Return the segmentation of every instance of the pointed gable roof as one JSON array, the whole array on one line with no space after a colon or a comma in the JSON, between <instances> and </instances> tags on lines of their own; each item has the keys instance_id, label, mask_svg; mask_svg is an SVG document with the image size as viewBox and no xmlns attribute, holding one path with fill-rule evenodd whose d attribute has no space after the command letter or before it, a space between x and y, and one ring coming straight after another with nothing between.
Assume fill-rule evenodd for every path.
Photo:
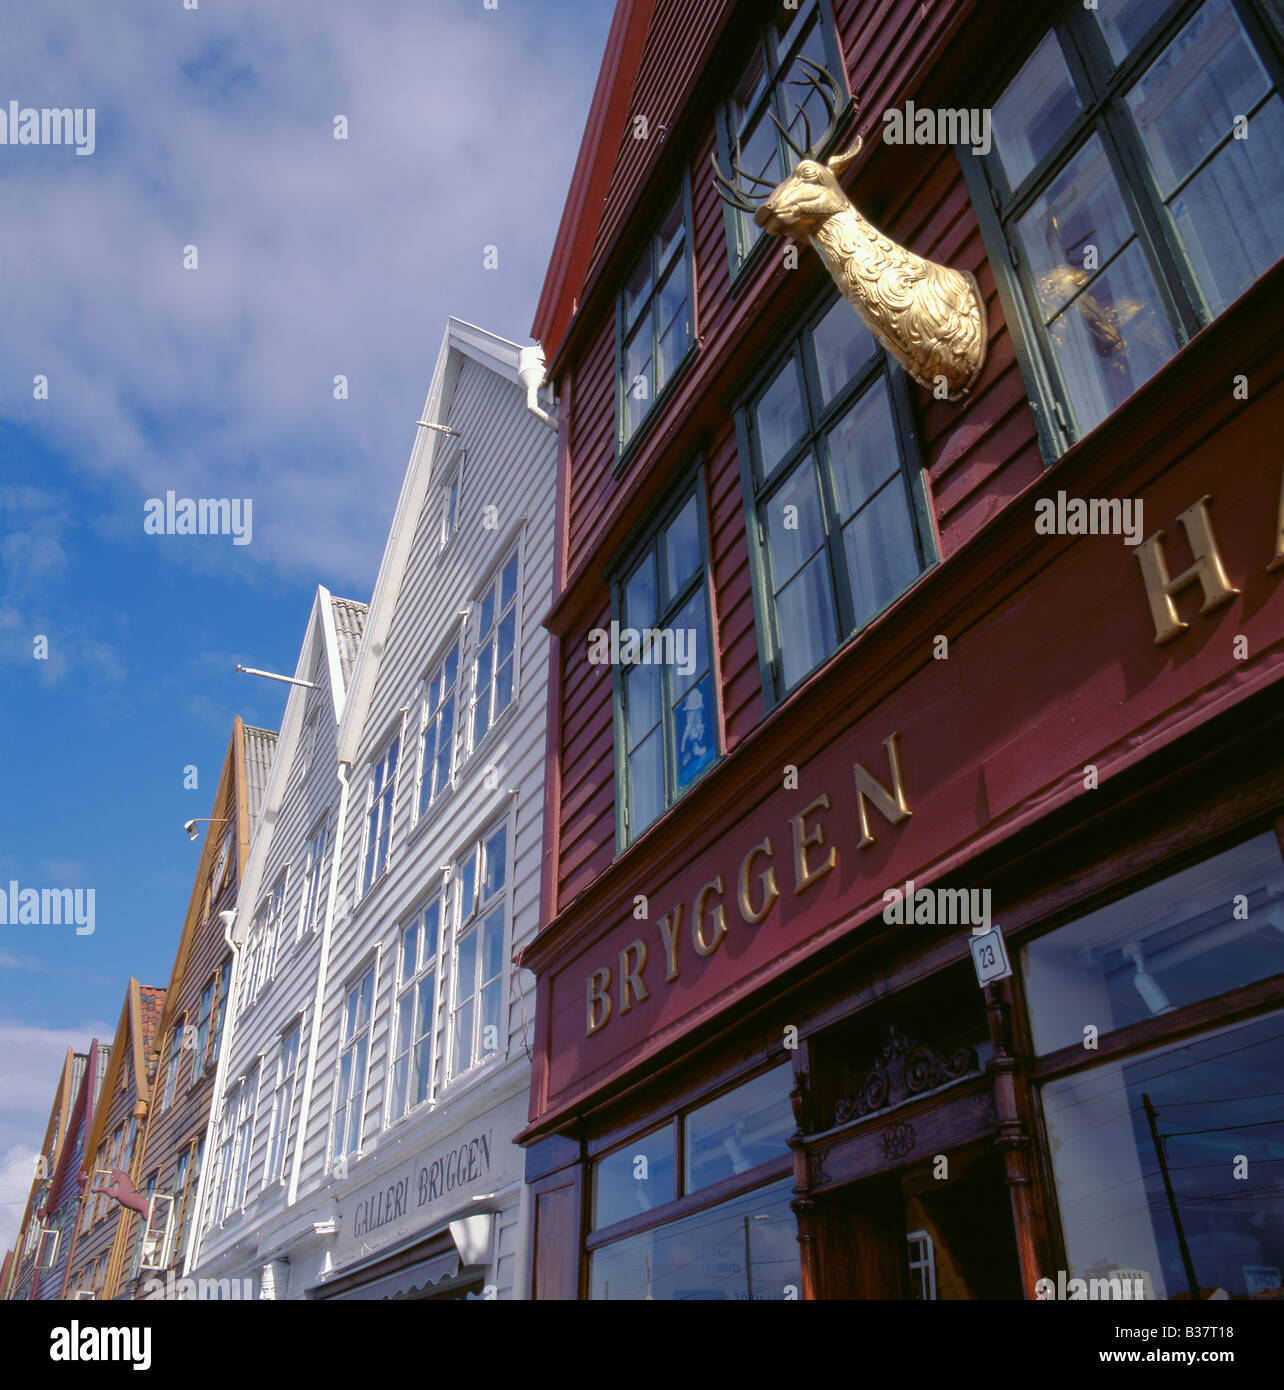
<instances>
[{"instance_id":1,"label":"pointed gable roof","mask_svg":"<svg viewBox=\"0 0 1284 1390\"><path fill-rule=\"evenodd\" d=\"M135 1114L139 1105L146 1106L150 1098L150 1078L147 1065L148 1039L154 1037L166 991L155 987L142 987L136 978L130 977L84 1150L81 1165L86 1172L91 1172L111 1108L112 1099L121 1085L122 1075L126 1076L135 1098Z\"/></svg>"}]
</instances>

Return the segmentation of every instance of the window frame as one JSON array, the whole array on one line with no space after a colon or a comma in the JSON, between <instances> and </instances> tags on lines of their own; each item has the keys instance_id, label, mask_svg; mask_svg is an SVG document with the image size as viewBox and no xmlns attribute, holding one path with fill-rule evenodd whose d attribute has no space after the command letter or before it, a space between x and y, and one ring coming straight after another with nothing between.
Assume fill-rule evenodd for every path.
<instances>
[{"instance_id":1,"label":"window frame","mask_svg":"<svg viewBox=\"0 0 1284 1390\"><path fill-rule=\"evenodd\" d=\"M296 924L296 945L308 935L316 932L322 903L325 897L325 868L326 852L329 847L329 807L314 825L306 843L306 857L298 920Z\"/></svg>"},{"instance_id":2,"label":"window frame","mask_svg":"<svg viewBox=\"0 0 1284 1390\"><path fill-rule=\"evenodd\" d=\"M660 210L650 222L646 248L630 259L618 282L614 299L615 462L613 475L618 478L648 433L659 413L659 407L685 375L699 350L699 327L694 240L695 221L689 168L684 168L678 189L663 201ZM634 324L651 311L659 287L656 275L657 240L665 218L675 205L681 206L683 222L683 257L687 279L687 296L689 328L687 347L674 364L667 380L651 397L648 407L629 436L625 437L625 402L629 388L624 380L624 352L625 348L624 301L625 288L646 255L651 259L651 291ZM659 338L652 323L652 363L656 363Z\"/></svg>"},{"instance_id":3,"label":"window frame","mask_svg":"<svg viewBox=\"0 0 1284 1390\"><path fill-rule=\"evenodd\" d=\"M449 896L451 936L449 953L450 975L445 1021L445 1056L443 1070L443 1090L466 1081L493 1062L500 1061L507 1055L506 1002L511 992L511 952L514 830L512 813L505 813L468 838L468 848L453 861ZM474 953L473 980L465 1001L474 1007L468 1063L461 1068L455 1047L455 1017L461 1007L459 953L462 940L476 932L478 947ZM483 991L497 980L501 982L500 1035L497 1047L490 1053L479 1046L483 1027L480 1004ZM500 974L486 980L479 973L484 969L480 933L486 921L496 910L503 912ZM505 838L505 876L502 888L488 900L481 897L485 875L485 844L501 831ZM471 906L465 916L463 897L463 867L471 857L476 862ZM508 992L501 987L507 977Z\"/></svg>"},{"instance_id":4,"label":"window frame","mask_svg":"<svg viewBox=\"0 0 1284 1390\"><path fill-rule=\"evenodd\" d=\"M490 739L496 729L520 705L521 683L521 658L523 642L525 559L522 535L511 537L501 552L502 558L491 570L472 603L468 623L469 642L468 659L468 703L466 712L465 757L470 758ZM516 564L512 610L514 617L511 690L507 704L497 713L490 709L486 728L478 738L476 731L476 711L479 704L478 681L478 664L483 648L489 644L497 651L499 629L504 616L509 610L498 605L503 573L514 560ZM484 638L480 629L482 608L486 598L493 590L496 595L496 605L491 625ZM490 675L486 686L487 698L491 700L498 668L492 658Z\"/></svg>"},{"instance_id":5,"label":"window frame","mask_svg":"<svg viewBox=\"0 0 1284 1390\"><path fill-rule=\"evenodd\" d=\"M443 986L443 969L447 959L453 895L446 887L437 887L421 900L400 926L397 936L397 962L393 979L392 1008L389 1024L388 1077L384 1127L390 1128L422 1107L432 1108L438 1097L438 1067L445 1085L445 1050L439 1013L447 994ZM413 994L412 1019L418 1019L418 996L422 981L431 974L433 978L431 1011L428 1030L418 1033L412 1023L412 1035L404 1048L399 1023L402 1000ZM430 1038L427 1093L423 1101L412 1102L413 1052L424 1037ZM438 908L437 938L430 962L424 952L423 919L434 905ZM404 977L404 938L412 925L416 932L416 968L409 978ZM403 1056L407 1058L406 1089L399 1112L394 1112L395 1076L396 1066Z\"/></svg>"},{"instance_id":6,"label":"window frame","mask_svg":"<svg viewBox=\"0 0 1284 1390\"><path fill-rule=\"evenodd\" d=\"M412 829L424 822L456 786L459 757L461 695L464 691L465 655L463 637L456 632L429 666L424 679L416 744L416 768L412 812ZM451 729L449 771L443 784L433 791L427 804L421 804L425 765L426 734L431 726L435 731L440 722L441 710L449 698L454 700ZM455 657L455 676L448 692L444 685L444 670L452 652ZM430 718L429 701L434 686L439 678L443 683L443 693ZM516 675L516 643L515 639L514 671ZM471 729L471 701L468 714ZM518 582L520 587L520 559Z\"/></svg>"},{"instance_id":7,"label":"window frame","mask_svg":"<svg viewBox=\"0 0 1284 1390\"><path fill-rule=\"evenodd\" d=\"M906 374L876 339L867 359L826 404L822 399L812 334L833 308L845 302L829 284L810 299L766 350L755 359L733 396L735 423L764 716L800 690L940 564L939 542ZM833 469L818 453L821 442L881 380L885 381L892 425L900 455L900 471L908 494L909 516L922 563L915 578L858 627L850 628L855 612L834 498ZM820 472L819 492L838 637L833 648L792 686L785 687L775 601L770 584L769 547L760 511L811 456ZM802 385L803 433L766 473L759 469L753 413L761 397L792 360Z\"/></svg>"},{"instance_id":8,"label":"window frame","mask_svg":"<svg viewBox=\"0 0 1284 1390\"><path fill-rule=\"evenodd\" d=\"M341 998L340 1031L334 1069L331 1111L326 1150L326 1173L333 1174L338 1164L362 1153L369 1082L374 1019L376 1011L379 960L377 955L347 980ZM339 1131L339 1119L343 1115L345 1132L347 1110L356 1096L350 1080L347 1095L340 1099L340 1081L344 1056L352 1052L363 1036L366 1044L359 1098L357 1102L355 1143L352 1135L344 1133L344 1148L336 1153L335 1144ZM360 995L368 979L370 986L368 1013L364 1023L348 1037L347 1032L348 1003L354 992Z\"/></svg>"},{"instance_id":9,"label":"window frame","mask_svg":"<svg viewBox=\"0 0 1284 1390\"><path fill-rule=\"evenodd\" d=\"M395 729L377 745L381 750L379 756L371 761L366 781L366 797L363 817L362 846L357 884L357 898L364 901L376 889L389 867L395 823L396 802L404 756L406 712L402 710L395 722ZM371 852L378 858L378 846L382 838L386 844L383 862L367 875ZM370 822L370 816L378 797L379 811L373 829ZM388 762L393 756L396 760L388 777ZM376 774L380 776L379 792L375 791Z\"/></svg>"},{"instance_id":10,"label":"window frame","mask_svg":"<svg viewBox=\"0 0 1284 1390\"><path fill-rule=\"evenodd\" d=\"M460 530L462 517L462 494L466 453L462 445L456 442L456 446L442 467L435 485L434 497L438 511L438 555L443 554Z\"/></svg>"},{"instance_id":11,"label":"window frame","mask_svg":"<svg viewBox=\"0 0 1284 1390\"><path fill-rule=\"evenodd\" d=\"M779 59L769 35L771 27L769 16L776 11L765 9L756 23L754 42L742 49L742 59L734 69L736 77L717 104L715 119L715 137L720 167L730 175L734 151L731 135L730 110L732 94L756 54L763 59L766 84L757 104L760 108L758 119L770 122L766 114L769 108L783 122L784 108L775 100L783 83ZM828 70L847 91L847 96L838 107L831 137L821 151L822 157L832 149L856 105L852 96L831 0L816 0L818 17ZM776 239L763 232L747 250L741 248L737 210L722 199L725 243L730 273L730 292L733 298L739 294L755 269L767 254L766 246ZM772 125L782 169L792 170L796 161L777 129Z\"/></svg>"},{"instance_id":12,"label":"window frame","mask_svg":"<svg viewBox=\"0 0 1284 1390\"><path fill-rule=\"evenodd\" d=\"M264 1190L275 1182L278 1186L286 1181L292 1142L295 1138L293 1119L303 1042L301 1010L292 1023L280 1032L277 1039L277 1058L271 1096L271 1110L264 1164L264 1172L260 1190ZM282 1074L286 1058L286 1041L294 1035L294 1054L288 1075ZM283 1094L288 1088L288 1100L284 1105L284 1124L281 1123Z\"/></svg>"},{"instance_id":13,"label":"window frame","mask_svg":"<svg viewBox=\"0 0 1284 1390\"><path fill-rule=\"evenodd\" d=\"M698 576L666 607L661 606L662 585L657 581L657 626L664 628L666 616L674 616L697 589L704 592L712 694L710 717L716 751L712 761L683 792L676 791L675 755L670 727L671 709L667 668L661 665L661 737L664 759L665 803L655 818L635 833L630 830L631 785L628 772L627 715L624 669L620 663L612 663L612 712L614 751L616 855L620 854L644 835L716 768L726 754L720 654L717 639L715 594L709 529L707 475L704 460L698 450L674 471L678 481L638 525L606 573L611 595L611 621L623 625L625 588L629 574L649 551L656 552L659 567L662 532L677 518L690 498L695 500L700 561ZM657 578L664 572L657 568Z\"/></svg>"},{"instance_id":14,"label":"window frame","mask_svg":"<svg viewBox=\"0 0 1284 1390\"><path fill-rule=\"evenodd\" d=\"M182 1042L189 1015L185 1012L177 1017L171 1029L165 1084L160 1110L162 1114L168 1111L174 1103L177 1091L178 1072L182 1061Z\"/></svg>"},{"instance_id":15,"label":"window frame","mask_svg":"<svg viewBox=\"0 0 1284 1390\"><path fill-rule=\"evenodd\" d=\"M955 147L979 226L1036 424L1045 469L1115 415L1179 355L1191 339L1221 316L1209 309L1160 188L1139 127L1128 108L1127 94L1207 0L1174 0L1120 62L1113 61L1102 26L1075 0L1063 0L1051 14L1025 19L995 70L1002 75L992 83L990 107L1006 92L1047 35L1054 34L1081 106L1049 149L1013 190L996 145L983 157L963 143ZM1117 185L1135 238L1159 293L1157 306L1174 338L1174 352L1155 373L1087 429L1076 420L1063 369L1046 334L1029 265L1016 248L1014 223L1029 210L1095 135L1100 141L1111 174ZM1284 40L1254 0L1227 0L1273 85L1252 110L1257 111L1275 94L1284 99ZM1195 178L1228 143L1224 136L1182 179L1182 187Z\"/></svg>"}]
</instances>

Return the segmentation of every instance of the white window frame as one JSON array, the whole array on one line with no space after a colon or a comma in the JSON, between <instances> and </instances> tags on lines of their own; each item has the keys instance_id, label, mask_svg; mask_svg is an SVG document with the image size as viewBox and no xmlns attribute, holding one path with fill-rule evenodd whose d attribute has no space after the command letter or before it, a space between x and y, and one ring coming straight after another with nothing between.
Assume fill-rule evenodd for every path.
<instances>
[{"instance_id":1,"label":"white window frame","mask_svg":"<svg viewBox=\"0 0 1284 1390\"><path fill-rule=\"evenodd\" d=\"M925 1301L937 1301L936 1271L933 1242L928 1230L920 1229L908 1233L906 1238L909 1246L909 1267L912 1279L919 1270L925 1273Z\"/></svg>"},{"instance_id":2,"label":"white window frame","mask_svg":"<svg viewBox=\"0 0 1284 1390\"><path fill-rule=\"evenodd\" d=\"M397 786L403 761L405 725L405 710L396 729L383 743L381 755L372 763L367 781L367 790L362 840L363 844L358 882L358 898L364 897L380 880L387 869L391 856ZM378 847L381 841L385 845L382 863L378 862ZM375 866L371 868L371 852L375 855ZM390 777L388 761L394 758ZM378 778L379 791L374 790Z\"/></svg>"},{"instance_id":3,"label":"white window frame","mask_svg":"<svg viewBox=\"0 0 1284 1390\"><path fill-rule=\"evenodd\" d=\"M422 1105L432 1106L437 1094L437 1070L443 1051L438 1018L443 996L442 969L449 930L450 894L440 888L422 902L398 934L398 953L392 1013L389 1026L390 1034L386 1127L396 1123ZM414 1055L417 1047L424 1039L428 1040L428 1089L423 1102L413 1102ZM416 967L407 977L404 973L404 937L412 926L416 932ZM427 1029L423 1027L418 998L422 981L432 975L432 995ZM435 908L437 912L437 939L429 959L424 946L424 924L426 916ZM399 1109L394 1108L396 1067L404 1056L406 1060L405 1092ZM411 1000L412 1035L408 1040L403 1037L400 1023L403 1001L409 996Z\"/></svg>"},{"instance_id":4,"label":"white window frame","mask_svg":"<svg viewBox=\"0 0 1284 1390\"><path fill-rule=\"evenodd\" d=\"M172 1237L174 1204L175 1200L172 1195L153 1191L149 1198L147 1216L143 1227L139 1249L138 1272L167 1269ZM163 1215L163 1226L158 1240L155 1234L158 1224L158 1213Z\"/></svg>"},{"instance_id":5,"label":"white window frame","mask_svg":"<svg viewBox=\"0 0 1284 1390\"><path fill-rule=\"evenodd\" d=\"M263 1180L260 1191L274 1182L285 1182L291 1140L294 1103L302 1048L302 1019L300 1015L279 1037L275 1078L272 1091L272 1105ZM286 1043L292 1036L294 1040L293 1057L287 1066Z\"/></svg>"},{"instance_id":6,"label":"white window frame","mask_svg":"<svg viewBox=\"0 0 1284 1390\"><path fill-rule=\"evenodd\" d=\"M35 1252L35 1268L42 1273L50 1272L56 1265L62 1230L56 1225L41 1225L38 1229Z\"/></svg>"},{"instance_id":7,"label":"white window frame","mask_svg":"<svg viewBox=\"0 0 1284 1390\"><path fill-rule=\"evenodd\" d=\"M376 994L378 960L374 959L348 982L343 991L340 1018L341 1029L335 1067L330 1132L327 1147L327 1171L332 1171L337 1163L361 1152L370 1068L370 1057ZM340 1090L344 1061L355 1053L364 1038L365 1047L359 1091L354 1087L355 1067L350 1066L347 1093ZM348 1034L348 1015L351 998L365 990L368 981L369 1001L364 1021ZM355 1099L356 1103L355 1120L355 1136L348 1132L347 1116ZM359 1000L356 1018L360 1018ZM341 1137L342 1147L337 1147Z\"/></svg>"},{"instance_id":8,"label":"white window frame","mask_svg":"<svg viewBox=\"0 0 1284 1390\"><path fill-rule=\"evenodd\" d=\"M255 999L275 977L275 971L279 953L279 941L284 915L284 906L290 865L286 863L266 896L266 908L261 908L264 919L262 947L255 993Z\"/></svg>"},{"instance_id":9,"label":"white window frame","mask_svg":"<svg viewBox=\"0 0 1284 1390\"><path fill-rule=\"evenodd\" d=\"M327 809L313 829L308 839L299 917L296 929L296 941L300 941L311 931L316 931L320 907L326 887L323 876L328 837L329 813Z\"/></svg>"},{"instance_id":10,"label":"white window frame","mask_svg":"<svg viewBox=\"0 0 1284 1390\"><path fill-rule=\"evenodd\" d=\"M494 567L487 582L474 602L471 627L470 694L467 715L466 745L470 754L481 746L507 712L517 705L519 699L522 640L523 548L520 537L505 548L502 560ZM514 631L512 661L512 685L508 702L498 713L493 710L493 694L497 669L492 655L490 675L485 686L485 697L489 703L486 729L478 736L476 732L476 713L481 697L478 681L478 664L485 648L497 646L499 627L510 607L499 608L499 591L503 573L514 560L516 569L511 610L514 616ZM481 630L482 613L487 597L494 592L495 608L491 624L484 635Z\"/></svg>"},{"instance_id":11,"label":"white window frame","mask_svg":"<svg viewBox=\"0 0 1284 1390\"><path fill-rule=\"evenodd\" d=\"M436 494L439 517L439 553L445 550L451 540L459 531L462 511L463 451L459 449L452 458L450 463L443 471L442 481L437 486Z\"/></svg>"},{"instance_id":12,"label":"white window frame","mask_svg":"<svg viewBox=\"0 0 1284 1390\"><path fill-rule=\"evenodd\" d=\"M457 767L464 660L463 641L456 635L430 669L420 709L413 811L413 823L418 824L441 799L454 787ZM441 710L448 699L453 700L449 769L444 782L431 790L428 803L422 802L425 773L431 778L435 775L436 759L435 755L429 768L427 756L427 733L433 731L435 751L441 719ZM445 669L452 654L455 658L455 677L448 689L444 682ZM441 693L436 705L431 705L432 692L440 682Z\"/></svg>"},{"instance_id":13,"label":"white window frame","mask_svg":"<svg viewBox=\"0 0 1284 1390\"><path fill-rule=\"evenodd\" d=\"M450 958L450 1002L445 1023L448 1059L447 1084L455 1083L493 1059L502 1058L506 1052L506 994L503 985L509 966L513 865L513 830L511 814L487 826L470 844L466 854L457 859L452 876L453 925ZM496 981L501 982L500 1035L492 1056L480 1046L483 1025L479 1005L484 988ZM480 973L484 967L480 938L481 926L497 911L502 912L500 972L495 976L484 980ZM485 844L502 832L505 842L505 873L503 886L488 900L481 897L486 870ZM462 1066L456 1047L456 1015L469 1001L474 1005L468 1059ZM478 948L474 953L474 967L468 995L461 998L460 946L472 933L478 933ZM474 866L470 902L465 903L466 866L471 860Z\"/></svg>"},{"instance_id":14,"label":"white window frame","mask_svg":"<svg viewBox=\"0 0 1284 1390\"><path fill-rule=\"evenodd\" d=\"M257 1111L259 1086L261 1081L261 1067L257 1065L243 1080L237 1104L233 1145L232 1170L228 1194L229 1215L243 1210L247 1199L249 1170Z\"/></svg>"}]
</instances>

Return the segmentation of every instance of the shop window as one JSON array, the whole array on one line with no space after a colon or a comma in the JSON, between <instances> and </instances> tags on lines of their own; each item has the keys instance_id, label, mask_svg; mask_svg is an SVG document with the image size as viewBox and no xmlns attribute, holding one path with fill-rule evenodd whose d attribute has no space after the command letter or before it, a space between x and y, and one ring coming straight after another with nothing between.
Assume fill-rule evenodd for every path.
<instances>
[{"instance_id":1,"label":"shop window","mask_svg":"<svg viewBox=\"0 0 1284 1390\"><path fill-rule=\"evenodd\" d=\"M726 170L734 162L745 174L762 181L764 192L784 179L798 161L775 122L784 127L797 147L807 148L809 132L823 132L829 120L820 93L806 81L812 71L803 58L827 69L842 86L845 72L828 0L800 0L793 6L774 6L734 89L718 116L719 165ZM733 278L744 268L758 244L769 240L755 223L751 212L727 206L725 212L729 254Z\"/></svg>"},{"instance_id":2,"label":"shop window","mask_svg":"<svg viewBox=\"0 0 1284 1390\"><path fill-rule=\"evenodd\" d=\"M453 783L456 697L459 661L459 643L455 641L430 675L421 714L418 756L418 787L416 797L416 820L421 819L435 800Z\"/></svg>"},{"instance_id":3,"label":"shop window","mask_svg":"<svg viewBox=\"0 0 1284 1390\"><path fill-rule=\"evenodd\" d=\"M801 1297L801 1275L796 1223L790 1204L793 1198L792 1179L786 1179L593 1251L590 1266L590 1298L598 1300L778 1300Z\"/></svg>"},{"instance_id":4,"label":"shop window","mask_svg":"<svg viewBox=\"0 0 1284 1390\"><path fill-rule=\"evenodd\" d=\"M515 550L496 574L477 604L477 623L473 678L470 748L475 749L513 700L517 677L516 639L518 616L519 561Z\"/></svg>"},{"instance_id":5,"label":"shop window","mask_svg":"<svg viewBox=\"0 0 1284 1390\"><path fill-rule=\"evenodd\" d=\"M401 739L398 734L392 738L372 770L367 789L366 821L361 882L361 892L365 893L386 867L389 853L395 788Z\"/></svg>"},{"instance_id":6,"label":"shop window","mask_svg":"<svg viewBox=\"0 0 1284 1390\"><path fill-rule=\"evenodd\" d=\"M367 1071L374 978L373 967L348 988L345 995L339 1058L336 1075L330 1156L332 1163L357 1151L360 1143Z\"/></svg>"},{"instance_id":7,"label":"shop window","mask_svg":"<svg viewBox=\"0 0 1284 1390\"><path fill-rule=\"evenodd\" d=\"M613 616L621 636L618 661L611 653L616 706L615 723L620 844L627 845L688 791L718 757L718 721L710 640L711 624L703 474L669 506L643 545L633 547L612 583Z\"/></svg>"},{"instance_id":8,"label":"shop window","mask_svg":"<svg viewBox=\"0 0 1284 1390\"><path fill-rule=\"evenodd\" d=\"M594 1165L593 1192L593 1225L594 1229L636 1216L673 1200L678 1194L675 1182L674 1132L672 1124L668 1124L639 1137Z\"/></svg>"},{"instance_id":9,"label":"shop window","mask_svg":"<svg viewBox=\"0 0 1284 1390\"><path fill-rule=\"evenodd\" d=\"M617 305L618 448L622 451L633 438L693 347L693 279L689 231L689 191L684 187L676 196L648 241L646 248L623 282Z\"/></svg>"},{"instance_id":10,"label":"shop window","mask_svg":"<svg viewBox=\"0 0 1284 1390\"><path fill-rule=\"evenodd\" d=\"M293 1106L298 1070L301 1036L301 1023L297 1022L280 1037L271 1108L267 1162L265 1167L264 1184L284 1180L292 1133Z\"/></svg>"},{"instance_id":11,"label":"shop window","mask_svg":"<svg viewBox=\"0 0 1284 1390\"><path fill-rule=\"evenodd\" d=\"M403 927L400 944L399 983L394 1023L393 1065L388 1123L392 1123L431 1097L433 1092L439 943L442 906L440 896L435 896Z\"/></svg>"},{"instance_id":12,"label":"shop window","mask_svg":"<svg viewBox=\"0 0 1284 1390\"><path fill-rule=\"evenodd\" d=\"M746 1171L789 1152L787 1140L798 1128L786 1098L793 1084L792 1067L787 1062L684 1116L684 1190L691 1192Z\"/></svg>"},{"instance_id":13,"label":"shop window","mask_svg":"<svg viewBox=\"0 0 1284 1390\"><path fill-rule=\"evenodd\" d=\"M754 584L767 703L779 700L910 586L935 558L902 372L890 372L888 359L845 301L830 296L826 307L792 343L738 413L749 536L755 546Z\"/></svg>"},{"instance_id":14,"label":"shop window","mask_svg":"<svg viewBox=\"0 0 1284 1390\"><path fill-rule=\"evenodd\" d=\"M504 824L485 835L464 857L456 874L456 916L451 1017L451 1075L455 1078L503 1050L507 1042L504 1016L505 982L505 944L508 903L508 831Z\"/></svg>"},{"instance_id":15,"label":"shop window","mask_svg":"<svg viewBox=\"0 0 1284 1390\"><path fill-rule=\"evenodd\" d=\"M1284 859L1274 832L1266 832L1095 911L1030 943L1023 952L1025 986L1035 1052L1046 1053L1070 1046L1082 1047L1089 1027L1094 1040L1120 1028L1167 1015L1180 1008L1284 972Z\"/></svg>"},{"instance_id":16,"label":"shop window","mask_svg":"<svg viewBox=\"0 0 1284 1390\"><path fill-rule=\"evenodd\" d=\"M1094 428L1284 253L1284 117L1278 37L1255 0L1183 0L1168 4L1112 0L1088 7L1072 0L993 103L993 148L984 158L959 148L994 266L1008 269L998 277L1009 324L1020 323L1032 358L1024 361L1031 399L1044 405L1044 448L1052 455Z\"/></svg>"}]
</instances>

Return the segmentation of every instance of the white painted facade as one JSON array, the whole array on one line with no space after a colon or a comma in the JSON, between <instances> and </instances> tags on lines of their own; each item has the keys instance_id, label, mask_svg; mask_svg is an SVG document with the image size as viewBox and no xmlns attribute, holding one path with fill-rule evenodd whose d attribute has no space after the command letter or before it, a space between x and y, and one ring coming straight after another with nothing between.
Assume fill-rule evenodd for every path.
<instances>
[{"instance_id":1,"label":"white painted facade","mask_svg":"<svg viewBox=\"0 0 1284 1390\"><path fill-rule=\"evenodd\" d=\"M524 1297L528 1227L522 1153L511 1141L525 1123L533 1030L533 978L512 965L513 954L534 935L539 919L548 644L542 625L552 591L556 434L526 408L517 346L451 318L421 419L453 430L418 429L326 772L292 792L288 779L275 825L283 848L254 848L254 903L271 894L288 859L283 902L290 921L311 827L327 806L347 798L323 927L298 949L299 973L280 956L277 979L238 1019L219 1084L224 1109L210 1132L211 1151L236 1128L241 1080L262 1068L246 1207L209 1225L189 1272L210 1277L257 1276L262 1297ZM270 1097L282 1030L296 1014L303 1019L290 1176L263 1199L270 1152ZM292 694L282 730L282 750L296 743L304 701ZM239 919L238 973L248 975L254 940ZM263 1022L247 1024L282 985Z\"/></svg>"}]
</instances>

